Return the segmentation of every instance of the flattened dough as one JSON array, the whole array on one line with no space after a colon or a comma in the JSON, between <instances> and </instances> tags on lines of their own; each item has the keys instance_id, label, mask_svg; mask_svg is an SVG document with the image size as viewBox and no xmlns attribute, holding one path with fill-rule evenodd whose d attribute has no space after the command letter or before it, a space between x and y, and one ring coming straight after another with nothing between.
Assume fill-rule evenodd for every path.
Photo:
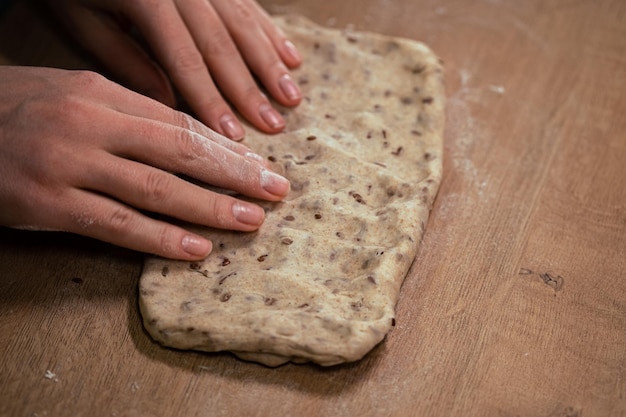
<instances>
[{"instance_id":1,"label":"flattened dough","mask_svg":"<svg viewBox=\"0 0 626 417\"><path fill-rule=\"evenodd\" d=\"M290 179L293 190L283 203L261 203L267 210L266 222L257 233L242 233L203 228L194 229L214 241L214 252L201 263L177 262L154 257L147 257L141 279L139 300L145 327L155 340L169 347L207 351L232 351L241 358L275 366L288 362L313 362L327 366L360 359L383 339L395 322L394 311L402 283L418 249L441 178L442 142L444 107L443 77L440 61L423 43L374 34L324 29L299 16L274 18L303 54L305 65L292 73L306 97L295 110L283 110L288 126L284 133L270 137L248 128L247 145L273 162L274 169Z\"/></svg>"}]
</instances>

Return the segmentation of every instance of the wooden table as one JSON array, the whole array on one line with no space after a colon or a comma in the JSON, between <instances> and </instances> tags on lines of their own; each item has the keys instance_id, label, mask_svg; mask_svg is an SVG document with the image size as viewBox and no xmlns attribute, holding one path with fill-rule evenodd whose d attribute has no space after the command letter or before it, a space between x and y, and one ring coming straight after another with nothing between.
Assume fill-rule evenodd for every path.
<instances>
[{"instance_id":1,"label":"wooden table","mask_svg":"<svg viewBox=\"0 0 626 417\"><path fill-rule=\"evenodd\" d=\"M273 369L235 359L228 354L205 354L170 350L153 343L142 327L137 306L137 286L142 264L142 255L76 236L0 230L0 415L5 416L502 416L626 416L626 1L542 0L395 0L292 1L268 0L262 3L273 12L298 12L328 26L364 29L423 40L445 60L448 95L444 177L421 249L403 287L395 327L386 340L360 362L328 369L307 365L289 365ZM1 58L4 63L48 65L76 68L92 66L30 6L20 3L4 15L0 23Z\"/></svg>"}]
</instances>

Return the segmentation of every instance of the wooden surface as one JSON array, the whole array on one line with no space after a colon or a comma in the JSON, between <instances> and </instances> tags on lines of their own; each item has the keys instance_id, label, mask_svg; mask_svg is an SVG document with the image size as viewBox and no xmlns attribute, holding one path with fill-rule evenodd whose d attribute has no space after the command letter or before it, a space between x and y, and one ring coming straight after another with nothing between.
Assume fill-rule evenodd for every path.
<instances>
[{"instance_id":1,"label":"wooden surface","mask_svg":"<svg viewBox=\"0 0 626 417\"><path fill-rule=\"evenodd\" d=\"M153 343L142 328L136 302L142 255L75 236L0 230L0 416L8 416L458 416L626 416L626 1L542 0L437 1L418 0L268 1L263 2L272 12L299 12L327 26L363 29L423 40L445 60L448 98L443 181L421 249L403 287L395 327L384 342L359 363L327 369L306 365L287 365L274 370L238 360L228 354L205 354L165 349ZM0 23L1 59L3 63L50 65L74 68L89 66L65 38L53 35L51 25L22 3L4 15Z\"/></svg>"}]
</instances>

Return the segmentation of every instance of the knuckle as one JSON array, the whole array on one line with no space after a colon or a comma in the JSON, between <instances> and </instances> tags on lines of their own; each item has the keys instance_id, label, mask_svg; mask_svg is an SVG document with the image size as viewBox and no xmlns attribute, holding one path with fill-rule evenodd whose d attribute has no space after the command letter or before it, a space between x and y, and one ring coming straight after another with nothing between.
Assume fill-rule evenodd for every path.
<instances>
[{"instance_id":1,"label":"knuckle","mask_svg":"<svg viewBox=\"0 0 626 417\"><path fill-rule=\"evenodd\" d=\"M155 170L148 173L146 180L143 186L143 195L150 203L161 203L165 201L170 194L171 186L171 180L169 175L164 172Z\"/></svg>"},{"instance_id":2,"label":"knuckle","mask_svg":"<svg viewBox=\"0 0 626 417\"><path fill-rule=\"evenodd\" d=\"M175 67L179 69L183 72L193 72L201 70L205 70L206 66L203 58L197 49L193 47L180 47L175 51L173 56L174 62Z\"/></svg>"},{"instance_id":3,"label":"knuckle","mask_svg":"<svg viewBox=\"0 0 626 417\"><path fill-rule=\"evenodd\" d=\"M164 224L159 227L155 241L159 243L157 243L154 251L161 255L168 257L176 254L176 246L175 240L171 231L171 226L167 224Z\"/></svg>"},{"instance_id":4,"label":"knuckle","mask_svg":"<svg viewBox=\"0 0 626 417\"><path fill-rule=\"evenodd\" d=\"M233 0L230 2L234 14L238 22L244 23L249 27L253 27L260 31L264 31L266 21L265 18L269 20L269 16L265 16L265 10L260 6L256 0ZM238 25L239 29L241 29L241 25Z\"/></svg>"},{"instance_id":5,"label":"knuckle","mask_svg":"<svg viewBox=\"0 0 626 417\"><path fill-rule=\"evenodd\" d=\"M248 2L241 0L231 0L231 8L232 6L239 17L247 17L251 16L250 10Z\"/></svg>"},{"instance_id":6,"label":"knuckle","mask_svg":"<svg viewBox=\"0 0 626 417\"><path fill-rule=\"evenodd\" d=\"M226 229L231 227L234 222L234 217L231 208L233 203L230 198L218 197L213 199L211 203L211 210L213 214L214 222L214 226L219 228Z\"/></svg>"},{"instance_id":7,"label":"knuckle","mask_svg":"<svg viewBox=\"0 0 626 417\"><path fill-rule=\"evenodd\" d=\"M70 75L73 79L73 84L78 91L84 91L88 89L100 88L109 82L107 80L104 76L92 71L78 71L73 73L70 73Z\"/></svg>"},{"instance_id":8,"label":"knuckle","mask_svg":"<svg viewBox=\"0 0 626 417\"><path fill-rule=\"evenodd\" d=\"M108 216L107 223L110 229L114 233L128 233L128 230L132 228L134 221L135 217L135 213L129 208L124 206L120 206L113 209Z\"/></svg>"},{"instance_id":9,"label":"knuckle","mask_svg":"<svg viewBox=\"0 0 626 417\"><path fill-rule=\"evenodd\" d=\"M195 160L198 156L195 143L197 140L192 132L188 129L178 128L176 130L174 144L175 142L175 155L178 161L187 162Z\"/></svg>"},{"instance_id":10,"label":"knuckle","mask_svg":"<svg viewBox=\"0 0 626 417\"><path fill-rule=\"evenodd\" d=\"M259 88L256 84L252 83L252 84L247 85L243 88L241 92L242 100L245 103L253 103L257 107L260 102L265 101Z\"/></svg>"},{"instance_id":11,"label":"knuckle","mask_svg":"<svg viewBox=\"0 0 626 417\"><path fill-rule=\"evenodd\" d=\"M227 31L221 29L217 29L212 31L207 38L202 47L202 49L204 56L211 57L218 57L222 59L234 56L239 53L230 35Z\"/></svg>"},{"instance_id":12,"label":"knuckle","mask_svg":"<svg viewBox=\"0 0 626 417\"><path fill-rule=\"evenodd\" d=\"M180 111L176 111L174 114L174 121L175 125L189 130L194 131L194 122L191 116L188 114L184 112Z\"/></svg>"},{"instance_id":13,"label":"knuckle","mask_svg":"<svg viewBox=\"0 0 626 417\"><path fill-rule=\"evenodd\" d=\"M255 18L252 12L249 2L241 0L231 0L231 6L234 12L237 19L241 23L249 24L252 23L256 23Z\"/></svg>"}]
</instances>

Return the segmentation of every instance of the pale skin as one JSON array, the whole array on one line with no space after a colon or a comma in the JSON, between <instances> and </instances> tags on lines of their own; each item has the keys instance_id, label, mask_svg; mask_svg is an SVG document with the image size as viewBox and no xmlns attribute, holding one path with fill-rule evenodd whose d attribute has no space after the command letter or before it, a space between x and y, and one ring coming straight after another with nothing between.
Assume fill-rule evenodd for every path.
<instances>
[{"instance_id":1,"label":"pale skin","mask_svg":"<svg viewBox=\"0 0 626 417\"><path fill-rule=\"evenodd\" d=\"M264 159L236 141L245 134L228 101L255 127L270 134L284 129L284 121L255 83L253 73L277 102L289 106L297 105L301 97L287 70L302 63L297 51L254 0L66 0L52 5L88 50L92 50L129 89L92 72L0 66L0 224L12 227L66 231L88 236L128 248L175 259L196 260L206 257L212 249L211 241L147 213L155 213L197 224L239 231L255 231L263 223L265 211L256 204L211 191L180 178L177 173L260 200L281 201L289 192L289 181L269 170ZM200 120L172 108L174 104L173 87L178 90ZM157 61L152 60L125 31L132 26L141 33Z\"/></svg>"}]
</instances>

